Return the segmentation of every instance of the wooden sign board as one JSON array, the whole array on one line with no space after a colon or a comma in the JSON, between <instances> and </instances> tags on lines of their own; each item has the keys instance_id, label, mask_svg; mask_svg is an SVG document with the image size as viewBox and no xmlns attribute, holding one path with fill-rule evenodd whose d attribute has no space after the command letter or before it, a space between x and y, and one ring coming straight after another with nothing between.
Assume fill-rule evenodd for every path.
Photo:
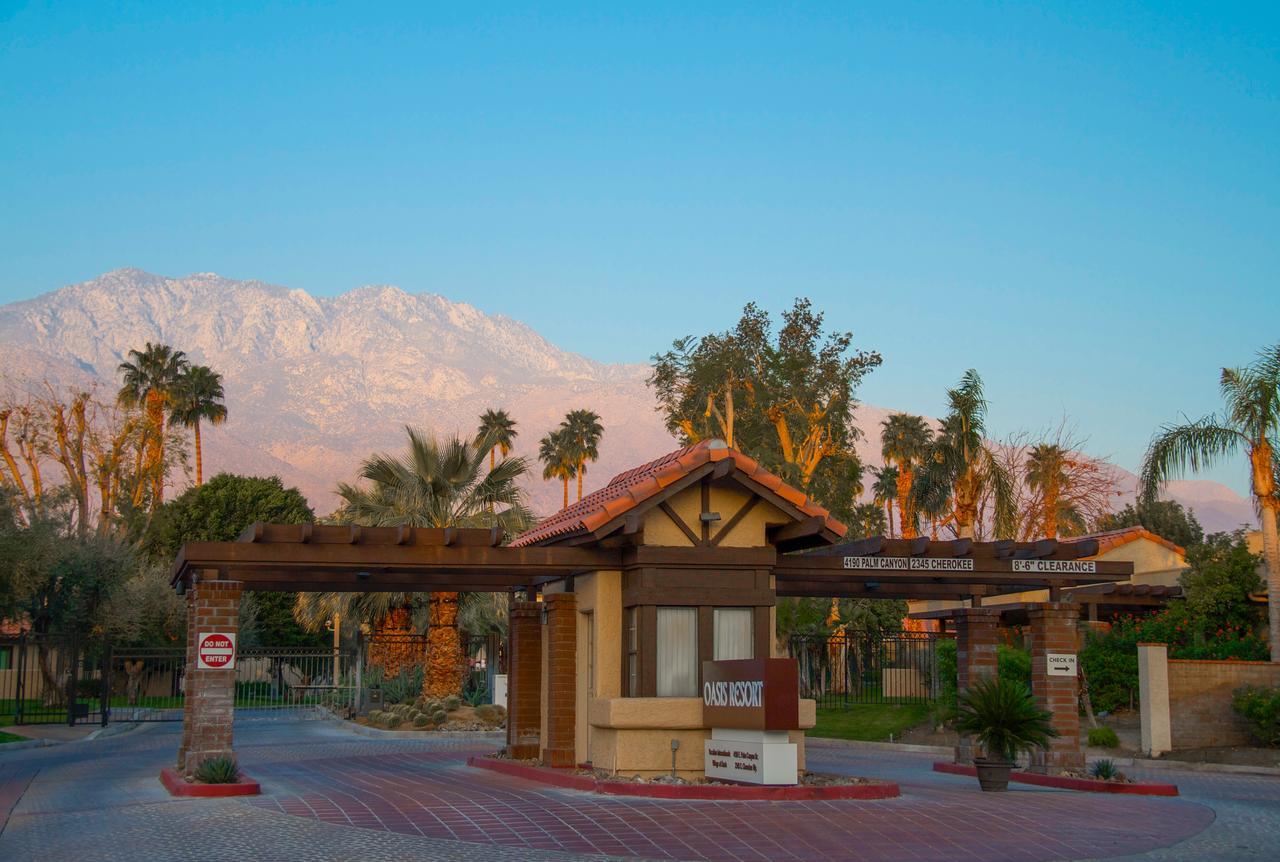
<instances>
[{"instance_id":1,"label":"wooden sign board","mask_svg":"<svg viewBox=\"0 0 1280 862\"><path fill-rule=\"evenodd\" d=\"M798 662L793 659L747 659L741 660L703 662L703 725L711 728L780 731L799 729Z\"/></svg>"}]
</instances>

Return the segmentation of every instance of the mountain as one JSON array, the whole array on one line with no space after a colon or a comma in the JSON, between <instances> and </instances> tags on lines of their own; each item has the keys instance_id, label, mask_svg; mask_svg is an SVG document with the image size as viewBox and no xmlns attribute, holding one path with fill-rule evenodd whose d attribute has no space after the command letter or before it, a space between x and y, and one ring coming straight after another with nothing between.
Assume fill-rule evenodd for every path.
<instances>
[{"instance_id":1,"label":"mountain","mask_svg":"<svg viewBox=\"0 0 1280 862\"><path fill-rule=\"evenodd\" d=\"M401 451L406 423L441 432L473 433L479 413L490 407L504 407L519 422L515 454L533 458L539 437L557 425L567 410L583 407L598 411L606 428L599 462L589 467L586 487L597 487L616 473L674 447L645 384L649 366L602 363L562 350L521 322L427 293L411 294L392 286L368 286L331 298L317 298L301 290L201 273L176 279L127 268L26 301L0 306L0 364L11 387L23 379L99 386L108 397L118 385L116 367L129 351L153 340L170 344L223 374L230 422L205 431L205 472L274 473L300 488L320 514L335 508L334 484L352 478L361 460L373 451ZM1189 481L1174 485L1174 496L1194 506L1208 529L1223 529L1253 518L1249 504L1217 482ZM892 411L863 404L857 418L867 435L858 448L866 463L879 466L879 422ZM549 513L560 506L560 487L537 479L528 486L536 510Z\"/></svg>"}]
</instances>

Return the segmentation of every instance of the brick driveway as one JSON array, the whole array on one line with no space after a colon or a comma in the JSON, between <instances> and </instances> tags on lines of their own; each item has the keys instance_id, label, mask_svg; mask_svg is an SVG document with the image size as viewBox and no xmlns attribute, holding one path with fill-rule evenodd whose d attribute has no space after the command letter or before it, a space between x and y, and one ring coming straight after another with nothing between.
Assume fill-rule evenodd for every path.
<instances>
[{"instance_id":1,"label":"brick driveway","mask_svg":"<svg viewBox=\"0 0 1280 862\"><path fill-rule=\"evenodd\" d=\"M491 745L366 739L320 721L251 721L238 724L238 747L246 770L263 782L264 796L247 800L171 800L154 777L176 752L177 727L155 725L108 739L0 754L0 808L13 808L0 836L0 859L46 858L235 860L462 859L466 860L599 858L603 855L692 860L901 860L1067 860L1135 856L1144 859L1273 859L1280 842L1280 779L1200 773L1160 774L1182 785L1183 799L1106 796L1040 789L1019 790L1005 795L980 794L973 779L931 773L929 756L872 753L825 745L812 746L811 767L888 778L903 785L902 799L877 801L730 803L622 799L549 788L464 766L464 757Z\"/></svg>"}]
</instances>

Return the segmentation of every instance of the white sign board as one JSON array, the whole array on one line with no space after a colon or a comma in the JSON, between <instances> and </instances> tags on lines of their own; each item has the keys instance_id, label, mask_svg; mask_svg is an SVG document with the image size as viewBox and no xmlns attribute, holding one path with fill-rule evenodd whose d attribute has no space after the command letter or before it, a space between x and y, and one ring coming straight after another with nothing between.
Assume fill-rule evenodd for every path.
<instances>
[{"instance_id":1,"label":"white sign board","mask_svg":"<svg viewBox=\"0 0 1280 862\"><path fill-rule=\"evenodd\" d=\"M1077 676L1077 654L1047 653L1047 675L1052 676L1062 676L1073 677Z\"/></svg>"},{"instance_id":2,"label":"white sign board","mask_svg":"<svg viewBox=\"0 0 1280 862\"><path fill-rule=\"evenodd\" d=\"M974 571L974 561L970 558L880 556L845 556L843 560L843 568L848 569L892 570L909 571Z\"/></svg>"},{"instance_id":3,"label":"white sign board","mask_svg":"<svg viewBox=\"0 0 1280 862\"><path fill-rule=\"evenodd\" d=\"M1012 563L1012 571L1022 573L1055 574L1096 574L1097 570L1096 562L1075 560L1024 560L1014 559Z\"/></svg>"},{"instance_id":4,"label":"white sign board","mask_svg":"<svg viewBox=\"0 0 1280 862\"><path fill-rule=\"evenodd\" d=\"M236 633L207 632L198 634L197 645L197 669L223 670L234 669L236 652Z\"/></svg>"},{"instance_id":5,"label":"white sign board","mask_svg":"<svg viewBox=\"0 0 1280 862\"><path fill-rule=\"evenodd\" d=\"M784 731L761 731L713 729L711 738L704 741L704 769L706 778L761 785L795 785L798 781L798 763L797 746L789 741L789 734Z\"/></svg>"}]
</instances>

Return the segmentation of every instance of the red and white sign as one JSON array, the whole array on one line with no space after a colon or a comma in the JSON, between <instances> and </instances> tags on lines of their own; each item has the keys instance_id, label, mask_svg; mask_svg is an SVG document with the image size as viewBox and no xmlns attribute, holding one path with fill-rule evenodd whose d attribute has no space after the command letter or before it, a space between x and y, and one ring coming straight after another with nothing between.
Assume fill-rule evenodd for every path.
<instances>
[{"instance_id":1,"label":"red and white sign","mask_svg":"<svg viewBox=\"0 0 1280 862\"><path fill-rule=\"evenodd\" d=\"M200 633L197 643L197 669L233 669L235 665L236 643L236 633Z\"/></svg>"}]
</instances>

